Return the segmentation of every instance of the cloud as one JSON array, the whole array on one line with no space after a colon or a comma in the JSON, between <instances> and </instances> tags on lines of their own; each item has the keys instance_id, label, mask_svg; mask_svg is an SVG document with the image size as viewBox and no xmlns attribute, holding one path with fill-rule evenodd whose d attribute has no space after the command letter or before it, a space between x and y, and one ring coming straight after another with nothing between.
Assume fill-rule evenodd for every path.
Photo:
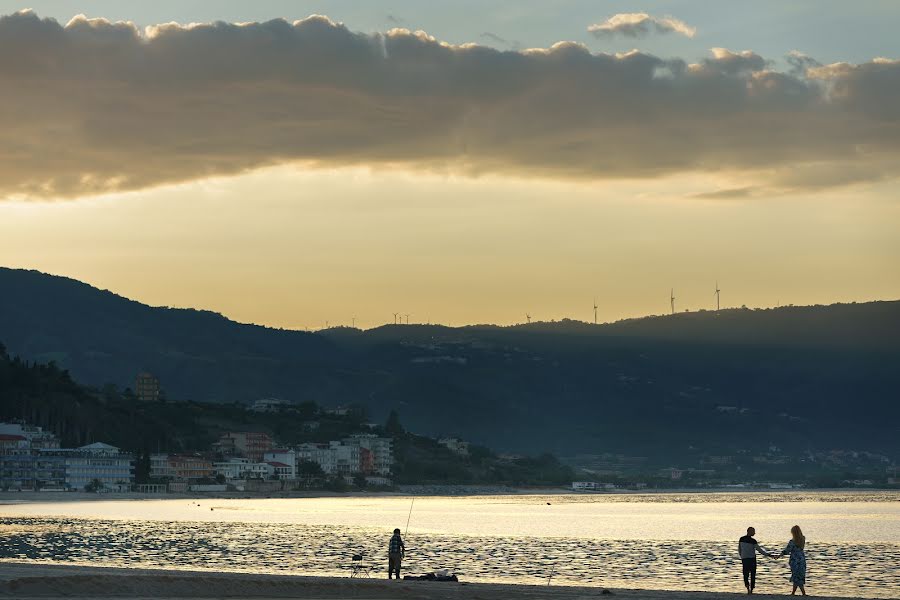
<instances>
[{"instance_id":1,"label":"cloud","mask_svg":"<svg viewBox=\"0 0 900 600\"><path fill-rule=\"evenodd\" d=\"M517 40L509 40L491 32L483 32L480 36L481 38L497 44L503 45L510 49L519 51L522 47L522 43Z\"/></svg>"},{"instance_id":2,"label":"cloud","mask_svg":"<svg viewBox=\"0 0 900 600\"><path fill-rule=\"evenodd\" d=\"M645 37L653 33L660 34L676 33L691 38L695 37L696 29L679 20L672 17L654 17L646 13L619 13L601 23L590 25L587 30L597 38L605 38L614 37L618 35L631 38Z\"/></svg>"},{"instance_id":3,"label":"cloud","mask_svg":"<svg viewBox=\"0 0 900 600\"><path fill-rule=\"evenodd\" d=\"M799 51L794 50L794 51L789 52L785 59L788 64L791 68L789 72L795 76L805 76L810 68L822 67L822 64L811 57Z\"/></svg>"},{"instance_id":4,"label":"cloud","mask_svg":"<svg viewBox=\"0 0 900 600\"><path fill-rule=\"evenodd\" d=\"M698 199L713 199L717 200L722 199L741 199L755 196L760 194L761 190L752 186L743 186L745 187L730 188L713 190L713 191L690 194L687 198Z\"/></svg>"},{"instance_id":5,"label":"cloud","mask_svg":"<svg viewBox=\"0 0 900 600\"><path fill-rule=\"evenodd\" d=\"M507 40L493 33L489 32L483 32L480 37L500 44L508 44Z\"/></svg>"},{"instance_id":6,"label":"cloud","mask_svg":"<svg viewBox=\"0 0 900 600\"><path fill-rule=\"evenodd\" d=\"M282 20L245 24L162 24L141 31L132 24L77 17L64 26L28 11L0 18L0 197L60 198L146 188L282 164L325 166L366 165L477 176L489 173L521 177L592 180L656 177L687 172L730 174L757 187L812 188L895 177L900 168L900 62L886 59L811 67L802 75L772 71L769 62L751 51L714 50L710 57L693 64L634 51L619 55L593 54L582 45L566 42L542 49L502 51L474 44L450 45L420 32L396 29L384 34L360 34L318 15L292 23Z\"/></svg>"}]
</instances>

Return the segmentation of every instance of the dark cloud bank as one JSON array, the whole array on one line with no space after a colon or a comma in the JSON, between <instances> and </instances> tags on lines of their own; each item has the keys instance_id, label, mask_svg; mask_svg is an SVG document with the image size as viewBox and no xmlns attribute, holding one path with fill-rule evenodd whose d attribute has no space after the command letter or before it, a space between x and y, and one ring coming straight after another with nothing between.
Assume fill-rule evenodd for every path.
<instances>
[{"instance_id":1,"label":"dark cloud bank","mask_svg":"<svg viewBox=\"0 0 900 600\"><path fill-rule=\"evenodd\" d=\"M900 62L882 59L862 64L819 65L810 59L786 73L772 71L768 62L754 53L714 49L712 57L695 64L633 52L623 55L592 54L578 44L562 43L548 49L504 52L478 45L452 46L403 29L374 35L353 32L322 17L255 24L161 25L142 33L129 24L77 18L65 25L24 12L0 18L0 197L62 197L134 189L298 161L324 165L380 164L472 174L490 173L576 179L651 177L685 171L744 173L760 186L781 189L834 186L895 176L900 158Z\"/></svg>"}]
</instances>

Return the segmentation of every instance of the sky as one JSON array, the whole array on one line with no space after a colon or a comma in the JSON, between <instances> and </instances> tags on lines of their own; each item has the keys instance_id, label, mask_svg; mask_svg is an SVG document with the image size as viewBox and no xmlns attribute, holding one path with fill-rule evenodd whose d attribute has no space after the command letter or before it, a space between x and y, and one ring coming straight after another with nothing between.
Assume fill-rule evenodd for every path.
<instances>
[{"instance_id":1,"label":"sky","mask_svg":"<svg viewBox=\"0 0 900 600\"><path fill-rule=\"evenodd\" d=\"M0 265L65 275L152 305L205 308L240 321L290 328L385 324L398 312L413 323L511 323L568 318L592 320L595 298L600 322L667 312L672 289L678 310L714 309L717 282L723 306L766 307L900 298L900 35L900 4L893 2L604 2L581 0L533 2L198 2L46 1L24 5L0 2Z\"/></svg>"}]
</instances>

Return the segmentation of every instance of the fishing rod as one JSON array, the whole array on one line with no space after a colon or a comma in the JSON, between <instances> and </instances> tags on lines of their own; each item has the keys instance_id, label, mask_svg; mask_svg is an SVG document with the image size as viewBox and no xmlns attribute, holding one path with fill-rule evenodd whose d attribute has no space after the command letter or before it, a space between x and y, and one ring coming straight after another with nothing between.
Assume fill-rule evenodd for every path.
<instances>
[{"instance_id":1,"label":"fishing rod","mask_svg":"<svg viewBox=\"0 0 900 600\"><path fill-rule=\"evenodd\" d=\"M413 497L412 500L408 516L408 518L405 531L404 532L404 537L405 539L407 532L408 534L408 529L414 504L415 497Z\"/></svg>"},{"instance_id":2,"label":"fishing rod","mask_svg":"<svg viewBox=\"0 0 900 600\"><path fill-rule=\"evenodd\" d=\"M406 526L403 537L406 541L410 521L413 508L414 504L415 497L413 497L411 503Z\"/></svg>"}]
</instances>

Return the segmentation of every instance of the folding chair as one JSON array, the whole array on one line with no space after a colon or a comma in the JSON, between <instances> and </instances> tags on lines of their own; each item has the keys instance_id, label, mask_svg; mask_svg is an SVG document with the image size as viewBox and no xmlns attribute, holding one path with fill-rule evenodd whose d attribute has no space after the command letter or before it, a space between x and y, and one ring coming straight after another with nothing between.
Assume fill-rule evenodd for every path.
<instances>
[{"instance_id":1,"label":"folding chair","mask_svg":"<svg viewBox=\"0 0 900 600\"><path fill-rule=\"evenodd\" d=\"M361 553L352 555L351 564L351 578L362 577L370 578L370 570L365 563L363 553Z\"/></svg>"}]
</instances>

